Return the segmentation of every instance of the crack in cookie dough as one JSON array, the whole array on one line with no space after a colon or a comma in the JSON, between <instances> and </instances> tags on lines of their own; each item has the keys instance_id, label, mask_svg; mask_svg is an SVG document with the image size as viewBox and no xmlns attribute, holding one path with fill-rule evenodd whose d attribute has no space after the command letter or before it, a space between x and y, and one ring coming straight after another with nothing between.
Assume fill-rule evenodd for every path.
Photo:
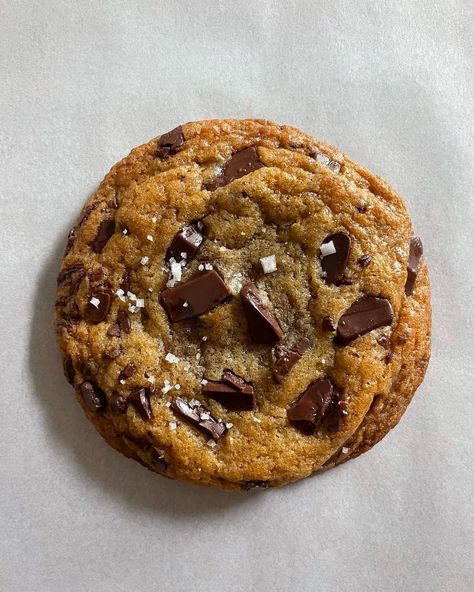
<instances>
[{"instance_id":1,"label":"crack in cookie dough","mask_svg":"<svg viewBox=\"0 0 474 592\"><path fill-rule=\"evenodd\" d=\"M430 301L428 277L420 240L415 238L404 202L386 183L333 148L289 126L281 126L262 120L214 120L185 124L135 149L112 169L83 210L79 223L71 232L58 281L56 305L56 327L66 373L88 418L113 447L162 475L231 490L275 486L299 479L360 454L381 439L398 421L426 372L430 344Z\"/></svg>"}]
</instances>

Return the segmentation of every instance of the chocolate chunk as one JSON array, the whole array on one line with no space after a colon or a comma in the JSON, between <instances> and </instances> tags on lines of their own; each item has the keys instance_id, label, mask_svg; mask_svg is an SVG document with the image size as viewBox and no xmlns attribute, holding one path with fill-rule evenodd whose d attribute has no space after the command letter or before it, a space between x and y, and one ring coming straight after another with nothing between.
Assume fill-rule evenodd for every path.
<instances>
[{"instance_id":1,"label":"chocolate chunk","mask_svg":"<svg viewBox=\"0 0 474 592\"><path fill-rule=\"evenodd\" d=\"M325 274L324 279L325 283L330 284L339 285L348 281L344 274L346 269L349 257L351 245L351 240L349 236L343 233L336 233L326 237L322 243L320 251L321 265L322 269ZM336 251L326 255L325 251L332 250L332 246ZM325 249L324 245L328 245Z\"/></svg>"},{"instance_id":2,"label":"chocolate chunk","mask_svg":"<svg viewBox=\"0 0 474 592\"><path fill-rule=\"evenodd\" d=\"M405 286L405 293L408 297L413 293L417 276L419 271L420 263L423 252L423 248L421 240L417 237L410 238L409 254L407 264L407 278Z\"/></svg>"},{"instance_id":3,"label":"chocolate chunk","mask_svg":"<svg viewBox=\"0 0 474 592\"><path fill-rule=\"evenodd\" d=\"M172 130L162 135L159 139L156 152L157 157L166 158L177 153L183 145L185 140L184 135L182 130L182 126L178 126Z\"/></svg>"},{"instance_id":4,"label":"chocolate chunk","mask_svg":"<svg viewBox=\"0 0 474 592\"><path fill-rule=\"evenodd\" d=\"M292 402L287 410L288 421L296 428L303 433L307 435L313 434L320 423L333 397L334 393L333 385L328 378L314 380L301 395L296 400Z\"/></svg>"},{"instance_id":5,"label":"chocolate chunk","mask_svg":"<svg viewBox=\"0 0 474 592\"><path fill-rule=\"evenodd\" d=\"M269 487L269 483L268 481L260 480L254 480L250 481L246 481L242 483L242 489L246 491L257 488L267 489Z\"/></svg>"},{"instance_id":6,"label":"chocolate chunk","mask_svg":"<svg viewBox=\"0 0 474 592\"><path fill-rule=\"evenodd\" d=\"M334 321L331 317L327 316L322 319L322 330L326 332L332 332L336 331L336 325Z\"/></svg>"},{"instance_id":7,"label":"chocolate chunk","mask_svg":"<svg viewBox=\"0 0 474 592\"><path fill-rule=\"evenodd\" d=\"M70 384L73 385L74 383L75 373L72 358L68 356L64 359L64 372L67 379Z\"/></svg>"},{"instance_id":8,"label":"chocolate chunk","mask_svg":"<svg viewBox=\"0 0 474 592\"><path fill-rule=\"evenodd\" d=\"M203 241L203 235L197 224L194 224L186 226L175 235L167 252L166 259L168 262L173 257L177 263L184 258L188 262L192 260L198 251ZM182 257L182 253L186 253L186 258Z\"/></svg>"},{"instance_id":9,"label":"chocolate chunk","mask_svg":"<svg viewBox=\"0 0 474 592\"><path fill-rule=\"evenodd\" d=\"M85 309L85 318L95 324L102 322L107 317L112 301L112 294L109 290L101 288L93 291L90 296Z\"/></svg>"},{"instance_id":10,"label":"chocolate chunk","mask_svg":"<svg viewBox=\"0 0 474 592\"><path fill-rule=\"evenodd\" d=\"M377 343L382 347L385 349L389 349L390 345L390 341L387 335L383 335L377 339Z\"/></svg>"},{"instance_id":11,"label":"chocolate chunk","mask_svg":"<svg viewBox=\"0 0 474 592\"><path fill-rule=\"evenodd\" d=\"M326 412L324 419L325 424L329 432L335 432L339 431L342 427L343 421L348 414L347 409L347 404L345 401L341 400L339 394L335 392L332 400Z\"/></svg>"},{"instance_id":12,"label":"chocolate chunk","mask_svg":"<svg viewBox=\"0 0 474 592\"><path fill-rule=\"evenodd\" d=\"M253 146L242 150L232 155L230 159L225 165L219 176L215 178L212 182L208 184L206 188L211 191L228 184L234 180L242 177L264 166L264 164L260 161L256 147Z\"/></svg>"},{"instance_id":13,"label":"chocolate chunk","mask_svg":"<svg viewBox=\"0 0 474 592\"><path fill-rule=\"evenodd\" d=\"M120 328L118 324L112 324L107 331L107 336L112 337L120 337L121 333Z\"/></svg>"},{"instance_id":14,"label":"chocolate chunk","mask_svg":"<svg viewBox=\"0 0 474 592\"><path fill-rule=\"evenodd\" d=\"M129 397L129 401L135 409L144 420L150 420L152 416L152 412L150 403L149 398L149 394L148 389L140 387L131 392Z\"/></svg>"},{"instance_id":15,"label":"chocolate chunk","mask_svg":"<svg viewBox=\"0 0 474 592\"><path fill-rule=\"evenodd\" d=\"M96 236L90 244L93 251L99 255L111 237L114 233L115 229L115 223L114 219L104 219L99 225Z\"/></svg>"},{"instance_id":16,"label":"chocolate chunk","mask_svg":"<svg viewBox=\"0 0 474 592\"><path fill-rule=\"evenodd\" d=\"M117 314L117 323L120 329L120 331L122 331L128 335L131 331L131 325L129 317L126 311L120 310L119 310Z\"/></svg>"},{"instance_id":17,"label":"chocolate chunk","mask_svg":"<svg viewBox=\"0 0 474 592\"><path fill-rule=\"evenodd\" d=\"M105 406L106 402L106 397L104 392L95 384L88 381L86 381L81 384L79 388L85 404L90 410L96 412L100 410Z\"/></svg>"},{"instance_id":18,"label":"chocolate chunk","mask_svg":"<svg viewBox=\"0 0 474 592\"><path fill-rule=\"evenodd\" d=\"M84 269L82 264L75 264L63 270L62 270L58 276L57 281L58 286L63 284L71 286L70 292L76 291L77 288L83 278L85 274Z\"/></svg>"},{"instance_id":19,"label":"chocolate chunk","mask_svg":"<svg viewBox=\"0 0 474 592\"><path fill-rule=\"evenodd\" d=\"M121 380L125 380L133 376L136 372L136 366L132 363L130 363L125 366L120 373L118 379Z\"/></svg>"},{"instance_id":20,"label":"chocolate chunk","mask_svg":"<svg viewBox=\"0 0 474 592\"><path fill-rule=\"evenodd\" d=\"M202 393L207 396L217 401L227 409L236 411L245 410L252 410L255 406L255 398L253 386L242 378L236 375L231 370L225 370L222 376L222 381L208 381L202 387Z\"/></svg>"},{"instance_id":21,"label":"chocolate chunk","mask_svg":"<svg viewBox=\"0 0 474 592\"><path fill-rule=\"evenodd\" d=\"M128 405L126 398L122 395L114 391L110 400L109 407L113 413L119 415L125 413L127 409Z\"/></svg>"},{"instance_id":22,"label":"chocolate chunk","mask_svg":"<svg viewBox=\"0 0 474 592\"><path fill-rule=\"evenodd\" d=\"M297 362L301 359L302 355L310 346L310 341L306 338L301 338L292 348L282 347L276 347L276 360L273 366L273 377L276 382L281 383L283 379L290 371Z\"/></svg>"},{"instance_id":23,"label":"chocolate chunk","mask_svg":"<svg viewBox=\"0 0 474 592\"><path fill-rule=\"evenodd\" d=\"M171 321L176 322L203 314L214 308L231 296L231 294L220 276L215 270L194 274L190 279L174 287L166 289L162 292L160 297L161 303L165 309Z\"/></svg>"},{"instance_id":24,"label":"chocolate chunk","mask_svg":"<svg viewBox=\"0 0 474 592\"><path fill-rule=\"evenodd\" d=\"M215 419L210 412L205 406L198 404L194 404L181 397L174 397L171 402L171 408L177 412L202 431L208 436L216 441L227 431L225 424L219 420Z\"/></svg>"},{"instance_id":25,"label":"chocolate chunk","mask_svg":"<svg viewBox=\"0 0 474 592\"><path fill-rule=\"evenodd\" d=\"M152 463L155 469L159 472L164 472L167 468L167 464L165 458L165 452L162 450L154 446L152 446L150 451L151 455Z\"/></svg>"},{"instance_id":26,"label":"chocolate chunk","mask_svg":"<svg viewBox=\"0 0 474 592\"><path fill-rule=\"evenodd\" d=\"M365 268L369 266L372 260L372 259L371 255L367 254L362 256L357 260L358 264L361 268Z\"/></svg>"},{"instance_id":27,"label":"chocolate chunk","mask_svg":"<svg viewBox=\"0 0 474 592\"><path fill-rule=\"evenodd\" d=\"M248 330L253 341L257 343L272 344L280 340L283 335L282 330L277 319L273 313L263 302L256 287L253 283L249 282L242 287L240 293L247 322Z\"/></svg>"},{"instance_id":28,"label":"chocolate chunk","mask_svg":"<svg viewBox=\"0 0 474 592\"><path fill-rule=\"evenodd\" d=\"M388 299L380 298L366 295L361 298L352 304L348 310L340 317L337 327L337 342L343 345L346 345L358 337L363 335L379 327L392 325L393 317L393 309Z\"/></svg>"}]
</instances>

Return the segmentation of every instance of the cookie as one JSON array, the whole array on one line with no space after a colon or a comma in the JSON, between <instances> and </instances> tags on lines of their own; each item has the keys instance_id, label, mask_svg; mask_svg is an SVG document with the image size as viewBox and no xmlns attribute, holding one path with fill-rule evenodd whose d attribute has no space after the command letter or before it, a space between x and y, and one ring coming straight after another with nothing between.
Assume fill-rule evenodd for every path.
<instances>
[{"instance_id":1,"label":"cookie","mask_svg":"<svg viewBox=\"0 0 474 592\"><path fill-rule=\"evenodd\" d=\"M430 286L421 241L415 236L404 202L385 182L337 150L291 127L260 120L214 120L185 124L133 150L128 157L115 165L85 206L79 221L70 233L58 281L55 324L66 374L88 418L111 446L161 475L230 490L282 485L339 464L368 450L396 425L423 378L430 354Z\"/></svg>"}]
</instances>

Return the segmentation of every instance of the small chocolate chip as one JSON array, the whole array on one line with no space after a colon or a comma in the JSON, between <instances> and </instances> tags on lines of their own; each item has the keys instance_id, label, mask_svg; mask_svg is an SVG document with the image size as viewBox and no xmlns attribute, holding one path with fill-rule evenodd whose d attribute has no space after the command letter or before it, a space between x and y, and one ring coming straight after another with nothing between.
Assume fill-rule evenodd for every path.
<instances>
[{"instance_id":1,"label":"small chocolate chip","mask_svg":"<svg viewBox=\"0 0 474 592\"><path fill-rule=\"evenodd\" d=\"M217 440L227 431L225 424L219 420L215 419L204 405L194 404L181 397L174 397L171 402L171 408L182 416L212 439Z\"/></svg>"},{"instance_id":2,"label":"small chocolate chip","mask_svg":"<svg viewBox=\"0 0 474 592\"><path fill-rule=\"evenodd\" d=\"M387 335L383 335L376 340L378 344L382 347L386 349L389 349L390 345L390 341Z\"/></svg>"},{"instance_id":3,"label":"small chocolate chip","mask_svg":"<svg viewBox=\"0 0 474 592\"><path fill-rule=\"evenodd\" d=\"M114 219L105 219L100 223L95 237L90 244L93 251L99 255L111 237L114 233L115 229L115 223Z\"/></svg>"},{"instance_id":4,"label":"small chocolate chip","mask_svg":"<svg viewBox=\"0 0 474 592\"><path fill-rule=\"evenodd\" d=\"M166 158L177 153L183 145L185 140L182 128L182 126L178 126L170 131L164 134L159 138L156 151L156 156L162 158Z\"/></svg>"},{"instance_id":5,"label":"small chocolate chip","mask_svg":"<svg viewBox=\"0 0 474 592\"><path fill-rule=\"evenodd\" d=\"M152 416L152 412L149 397L148 389L139 387L131 392L129 397L129 401L135 409L144 420L150 420Z\"/></svg>"},{"instance_id":6,"label":"small chocolate chip","mask_svg":"<svg viewBox=\"0 0 474 592\"><path fill-rule=\"evenodd\" d=\"M207 396L217 401L229 410L252 410L255 406L255 397L253 385L247 382L242 378L236 375L230 370L223 371L222 381L207 381L202 387L202 393Z\"/></svg>"},{"instance_id":7,"label":"small chocolate chip","mask_svg":"<svg viewBox=\"0 0 474 592\"><path fill-rule=\"evenodd\" d=\"M212 191L229 183L234 180L242 177L264 166L264 164L260 161L256 147L252 146L242 150L232 155L225 165L221 173L211 182L205 188Z\"/></svg>"},{"instance_id":8,"label":"small chocolate chip","mask_svg":"<svg viewBox=\"0 0 474 592\"><path fill-rule=\"evenodd\" d=\"M356 208L360 213L364 213L368 210L368 206L366 204L362 204L356 207Z\"/></svg>"},{"instance_id":9,"label":"small chocolate chip","mask_svg":"<svg viewBox=\"0 0 474 592\"><path fill-rule=\"evenodd\" d=\"M130 290L130 269L126 268L123 276L122 281L119 287L125 292L126 295Z\"/></svg>"},{"instance_id":10,"label":"small chocolate chip","mask_svg":"<svg viewBox=\"0 0 474 592\"><path fill-rule=\"evenodd\" d=\"M118 324L112 324L107 331L107 336L112 337L120 337L121 333L120 328Z\"/></svg>"},{"instance_id":11,"label":"small chocolate chip","mask_svg":"<svg viewBox=\"0 0 474 592\"><path fill-rule=\"evenodd\" d=\"M111 408L112 413L119 415L125 413L127 409L128 405L126 398L122 395L114 391L110 400L109 404L110 410Z\"/></svg>"},{"instance_id":12,"label":"small chocolate chip","mask_svg":"<svg viewBox=\"0 0 474 592\"><path fill-rule=\"evenodd\" d=\"M166 289L162 292L160 298L163 306L172 322L176 322L204 314L223 302L232 295L231 294L221 277L215 270L194 274L190 279L174 287Z\"/></svg>"},{"instance_id":13,"label":"small chocolate chip","mask_svg":"<svg viewBox=\"0 0 474 592\"><path fill-rule=\"evenodd\" d=\"M81 384L79 388L85 404L90 410L96 412L100 410L105 406L106 402L106 398L104 392L95 384L89 381L86 381Z\"/></svg>"},{"instance_id":14,"label":"small chocolate chip","mask_svg":"<svg viewBox=\"0 0 474 592\"><path fill-rule=\"evenodd\" d=\"M372 260L372 259L371 255L367 254L362 256L357 260L358 264L361 268L365 268L369 266Z\"/></svg>"},{"instance_id":15,"label":"small chocolate chip","mask_svg":"<svg viewBox=\"0 0 474 592\"><path fill-rule=\"evenodd\" d=\"M320 252L321 266L324 273L324 283L338 285L348 282L348 278L344 277L350 253L351 243L351 238L347 235L343 233L335 233L325 238L321 246L333 244L335 252L327 255L323 254L323 248Z\"/></svg>"},{"instance_id":16,"label":"small chocolate chip","mask_svg":"<svg viewBox=\"0 0 474 592\"><path fill-rule=\"evenodd\" d=\"M67 379L70 384L73 385L74 383L75 373L72 358L68 356L64 359L64 372Z\"/></svg>"},{"instance_id":17,"label":"small chocolate chip","mask_svg":"<svg viewBox=\"0 0 474 592\"><path fill-rule=\"evenodd\" d=\"M242 489L246 491L257 488L266 489L268 489L269 485L269 481L257 480L252 480L250 481L246 481L242 483Z\"/></svg>"},{"instance_id":18,"label":"small chocolate chip","mask_svg":"<svg viewBox=\"0 0 474 592\"><path fill-rule=\"evenodd\" d=\"M301 338L291 349L283 346L277 346L275 353L276 359L273 368L273 378L277 383L281 383L286 375L288 374L293 367L301 358L303 354L310 346L310 341L306 338Z\"/></svg>"},{"instance_id":19,"label":"small chocolate chip","mask_svg":"<svg viewBox=\"0 0 474 592\"><path fill-rule=\"evenodd\" d=\"M423 254L423 248L422 243L419 237L413 237L410 241L408 261L407 262L407 278L405 286L405 294L408 296L412 295L415 287L416 280L419 270L421 258Z\"/></svg>"},{"instance_id":20,"label":"small chocolate chip","mask_svg":"<svg viewBox=\"0 0 474 592\"><path fill-rule=\"evenodd\" d=\"M379 327L392 325L393 317L393 309L388 299L380 298L366 295L361 298L352 304L349 308L340 318L337 327L337 340L339 344L346 345L358 337L363 335Z\"/></svg>"},{"instance_id":21,"label":"small chocolate chip","mask_svg":"<svg viewBox=\"0 0 474 592\"><path fill-rule=\"evenodd\" d=\"M307 435L313 434L320 423L333 397L334 393L333 385L328 378L314 380L301 395L296 400L292 402L287 410L288 421L296 428L303 433Z\"/></svg>"},{"instance_id":22,"label":"small chocolate chip","mask_svg":"<svg viewBox=\"0 0 474 592\"><path fill-rule=\"evenodd\" d=\"M326 332L332 332L336 331L336 325L334 321L331 317L327 316L322 319L322 330Z\"/></svg>"},{"instance_id":23,"label":"small chocolate chip","mask_svg":"<svg viewBox=\"0 0 474 592\"><path fill-rule=\"evenodd\" d=\"M118 380L125 380L133 376L136 372L136 366L132 363L130 363L125 366L120 373L118 377Z\"/></svg>"},{"instance_id":24,"label":"small chocolate chip","mask_svg":"<svg viewBox=\"0 0 474 592\"><path fill-rule=\"evenodd\" d=\"M283 332L275 315L263 302L261 298L258 290L253 283L249 282L242 287L240 293L244 311L247 321L247 325L249 333L253 341L257 343L272 344L280 340L283 336Z\"/></svg>"},{"instance_id":25,"label":"small chocolate chip","mask_svg":"<svg viewBox=\"0 0 474 592\"><path fill-rule=\"evenodd\" d=\"M384 362L387 364L389 364L391 361L394 355L395 354L391 351L388 351L384 358Z\"/></svg>"},{"instance_id":26,"label":"small chocolate chip","mask_svg":"<svg viewBox=\"0 0 474 592\"><path fill-rule=\"evenodd\" d=\"M131 331L131 325L129 317L126 311L120 310L119 310L117 314L117 323L120 329L120 331L124 332L125 334L129 334Z\"/></svg>"},{"instance_id":27,"label":"small chocolate chip","mask_svg":"<svg viewBox=\"0 0 474 592\"><path fill-rule=\"evenodd\" d=\"M102 322L107 316L111 306L112 300L112 294L108 289L100 288L102 289L97 289L92 292L88 300L85 310L85 318L95 324ZM97 300L95 304L90 301L94 299Z\"/></svg>"},{"instance_id":28,"label":"small chocolate chip","mask_svg":"<svg viewBox=\"0 0 474 592\"><path fill-rule=\"evenodd\" d=\"M165 472L167 468L167 463L165 459L165 452L162 450L154 446L152 446L150 450L151 457L154 468L159 472Z\"/></svg>"},{"instance_id":29,"label":"small chocolate chip","mask_svg":"<svg viewBox=\"0 0 474 592\"><path fill-rule=\"evenodd\" d=\"M179 263L183 258L182 253L186 253L186 257L184 258L187 263L193 259L198 251L203 241L203 235L197 224L191 224L183 228L175 235L167 252L166 259L168 261L172 258Z\"/></svg>"}]
</instances>

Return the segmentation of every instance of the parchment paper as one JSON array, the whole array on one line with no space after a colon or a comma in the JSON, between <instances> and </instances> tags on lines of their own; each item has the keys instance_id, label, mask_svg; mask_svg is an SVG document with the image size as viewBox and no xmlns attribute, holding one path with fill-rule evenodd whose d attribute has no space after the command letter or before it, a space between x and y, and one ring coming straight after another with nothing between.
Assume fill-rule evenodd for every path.
<instances>
[{"instance_id":1,"label":"parchment paper","mask_svg":"<svg viewBox=\"0 0 474 592\"><path fill-rule=\"evenodd\" d=\"M136 0L120 1L0 0L1 304L0 589L5 592L236 591L465 592L473 590L473 451L472 322L474 209L472 159L472 4L467 1L288 1ZM426 379L398 428L368 454L326 474L278 490L231 495L163 480L111 450L88 424L63 377L52 328L55 281L65 237L83 203L110 167L134 146L189 119L258 116L293 124L333 144L390 181L406 198L431 267L434 309L433 356Z\"/></svg>"}]
</instances>

